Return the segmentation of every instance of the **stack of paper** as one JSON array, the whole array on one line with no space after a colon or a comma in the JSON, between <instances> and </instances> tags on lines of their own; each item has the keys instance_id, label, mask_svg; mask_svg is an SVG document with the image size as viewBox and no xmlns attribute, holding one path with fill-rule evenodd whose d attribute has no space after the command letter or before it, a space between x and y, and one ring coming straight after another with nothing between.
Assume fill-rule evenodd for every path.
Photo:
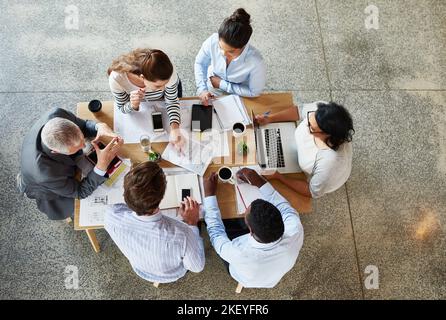
<instances>
[{"instance_id":1,"label":"stack of paper","mask_svg":"<svg viewBox=\"0 0 446 320\"><path fill-rule=\"evenodd\" d=\"M246 125L250 125L251 121L244 104L240 97L236 95L230 95L219 98L212 103L217 113L223 128L223 130L232 130L233 124L237 122L240 122Z\"/></svg>"},{"instance_id":2,"label":"stack of paper","mask_svg":"<svg viewBox=\"0 0 446 320\"><path fill-rule=\"evenodd\" d=\"M104 222L104 214L107 207L109 205L120 203L124 203L123 188L124 176L130 169L130 165L128 160L124 160L125 164L124 170L117 180L110 186L103 184L98 187L91 195L84 199L80 199L79 226L84 227L99 226L103 226Z\"/></svg>"}]
</instances>

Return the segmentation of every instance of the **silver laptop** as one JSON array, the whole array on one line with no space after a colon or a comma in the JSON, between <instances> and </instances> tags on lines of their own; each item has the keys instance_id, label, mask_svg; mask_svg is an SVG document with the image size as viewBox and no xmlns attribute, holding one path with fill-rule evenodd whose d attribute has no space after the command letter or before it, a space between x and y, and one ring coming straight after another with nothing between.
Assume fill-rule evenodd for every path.
<instances>
[{"instance_id":1,"label":"silver laptop","mask_svg":"<svg viewBox=\"0 0 446 320\"><path fill-rule=\"evenodd\" d=\"M298 158L295 137L296 122L290 122L273 123L259 127L259 122L257 122L253 111L251 111L253 122L256 146L257 162L262 169L275 169L281 173L289 173L302 172L298 164Z\"/></svg>"}]
</instances>

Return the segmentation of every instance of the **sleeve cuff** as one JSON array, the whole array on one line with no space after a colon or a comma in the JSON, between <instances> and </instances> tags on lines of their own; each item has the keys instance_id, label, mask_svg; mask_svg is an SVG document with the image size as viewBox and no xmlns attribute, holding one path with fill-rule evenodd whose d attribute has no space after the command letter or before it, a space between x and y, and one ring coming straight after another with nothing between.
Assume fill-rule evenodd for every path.
<instances>
[{"instance_id":1,"label":"sleeve cuff","mask_svg":"<svg viewBox=\"0 0 446 320\"><path fill-rule=\"evenodd\" d=\"M101 170L96 167L94 167L94 172L99 175L103 177L106 175L106 171Z\"/></svg>"},{"instance_id":2,"label":"sleeve cuff","mask_svg":"<svg viewBox=\"0 0 446 320\"><path fill-rule=\"evenodd\" d=\"M216 196L215 195L213 196L209 196L204 198L204 203L205 207L211 206L215 207L219 205L218 204Z\"/></svg>"},{"instance_id":3,"label":"sleeve cuff","mask_svg":"<svg viewBox=\"0 0 446 320\"><path fill-rule=\"evenodd\" d=\"M263 186L259 188L260 192L264 195L268 195L272 194L275 190L269 182L266 182Z\"/></svg>"},{"instance_id":4,"label":"sleeve cuff","mask_svg":"<svg viewBox=\"0 0 446 320\"><path fill-rule=\"evenodd\" d=\"M228 82L222 79L221 79L219 87L219 89L226 91L229 91L227 90L228 88Z\"/></svg>"}]
</instances>

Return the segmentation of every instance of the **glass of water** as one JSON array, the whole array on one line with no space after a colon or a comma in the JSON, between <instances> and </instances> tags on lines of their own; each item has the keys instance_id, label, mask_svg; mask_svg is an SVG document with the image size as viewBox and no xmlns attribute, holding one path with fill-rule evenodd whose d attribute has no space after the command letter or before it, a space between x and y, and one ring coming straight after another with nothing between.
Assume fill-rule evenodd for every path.
<instances>
[{"instance_id":1,"label":"glass of water","mask_svg":"<svg viewBox=\"0 0 446 320\"><path fill-rule=\"evenodd\" d=\"M151 144L150 137L147 135L142 135L140 138L140 144L142 151L147 153L148 152L151 150Z\"/></svg>"}]
</instances>

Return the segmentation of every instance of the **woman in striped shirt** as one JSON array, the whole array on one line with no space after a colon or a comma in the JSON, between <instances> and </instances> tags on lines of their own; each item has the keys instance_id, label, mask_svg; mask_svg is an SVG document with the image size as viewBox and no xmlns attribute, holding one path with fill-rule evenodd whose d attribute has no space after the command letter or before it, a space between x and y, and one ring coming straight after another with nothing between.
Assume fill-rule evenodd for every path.
<instances>
[{"instance_id":1,"label":"woman in striped shirt","mask_svg":"<svg viewBox=\"0 0 446 320\"><path fill-rule=\"evenodd\" d=\"M166 54L160 50L152 49L136 49L127 54L122 55L113 61L108 71L110 88L115 100L115 103L119 110L124 113L139 111L141 101L160 100L164 95L171 131L170 136L170 140L178 150L181 150L184 144L184 138L180 132L179 126L181 122L178 94L178 89L180 80L170 60Z\"/></svg>"}]
</instances>

